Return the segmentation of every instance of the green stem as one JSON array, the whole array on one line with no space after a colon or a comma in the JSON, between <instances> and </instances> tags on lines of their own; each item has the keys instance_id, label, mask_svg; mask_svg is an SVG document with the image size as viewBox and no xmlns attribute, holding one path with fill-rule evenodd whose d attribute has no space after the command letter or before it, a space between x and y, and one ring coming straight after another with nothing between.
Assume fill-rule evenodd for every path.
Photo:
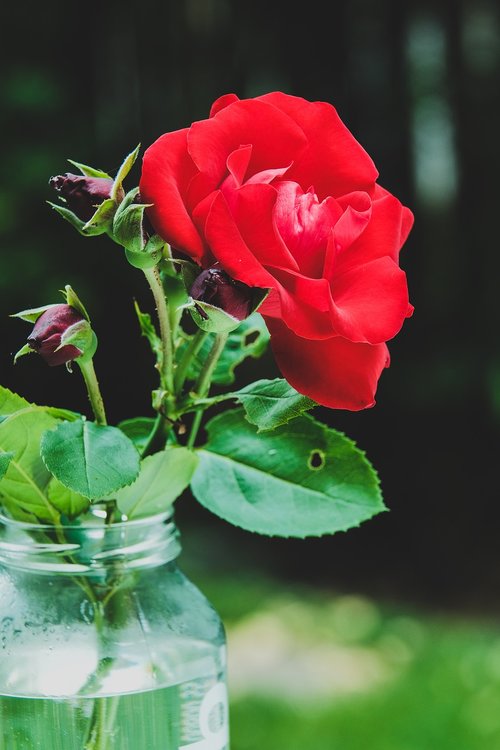
<instances>
[{"instance_id":1,"label":"green stem","mask_svg":"<svg viewBox=\"0 0 500 750\"><path fill-rule=\"evenodd\" d=\"M207 332L200 329L197 332L192 338L181 357L175 373L174 384L176 393L179 394L183 387L186 378L190 363L199 351L208 334Z\"/></svg>"},{"instance_id":2,"label":"green stem","mask_svg":"<svg viewBox=\"0 0 500 750\"><path fill-rule=\"evenodd\" d=\"M201 408L195 412L187 444L187 448L194 448L195 443L205 409Z\"/></svg>"},{"instance_id":3,"label":"green stem","mask_svg":"<svg viewBox=\"0 0 500 750\"><path fill-rule=\"evenodd\" d=\"M95 699L92 717L92 724L90 734L85 746L85 750L106 750L110 747L108 740L112 732L113 725L115 720L119 701L119 696L99 698Z\"/></svg>"},{"instance_id":4,"label":"green stem","mask_svg":"<svg viewBox=\"0 0 500 750\"><path fill-rule=\"evenodd\" d=\"M162 386L171 394L174 392L173 377L173 339L167 300L165 294L162 282L160 276L158 266L152 268L143 270L152 291L156 306L160 331L162 346L162 357L160 373L160 378Z\"/></svg>"},{"instance_id":5,"label":"green stem","mask_svg":"<svg viewBox=\"0 0 500 750\"><path fill-rule=\"evenodd\" d=\"M107 423L104 405L92 359L82 362L77 359L76 361L79 366L83 376L92 408L97 424L106 425Z\"/></svg>"},{"instance_id":6,"label":"green stem","mask_svg":"<svg viewBox=\"0 0 500 750\"><path fill-rule=\"evenodd\" d=\"M158 414L153 427L146 444L141 453L142 458L152 454L161 449L165 446L167 435L167 423L164 417L160 414Z\"/></svg>"},{"instance_id":7,"label":"green stem","mask_svg":"<svg viewBox=\"0 0 500 750\"><path fill-rule=\"evenodd\" d=\"M217 363L227 341L228 333L222 333L216 335L214 343L196 383L194 389L194 398L205 398L209 392L212 376ZM187 446L193 449L205 409L203 407L195 412L187 445Z\"/></svg>"}]
</instances>

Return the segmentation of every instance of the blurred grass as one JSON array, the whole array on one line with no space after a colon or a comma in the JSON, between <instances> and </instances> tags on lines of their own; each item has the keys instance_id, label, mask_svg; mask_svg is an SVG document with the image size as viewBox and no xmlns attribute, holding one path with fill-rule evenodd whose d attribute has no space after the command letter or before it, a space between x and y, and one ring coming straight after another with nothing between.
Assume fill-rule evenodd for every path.
<instances>
[{"instance_id":1,"label":"blurred grass","mask_svg":"<svg viewBox=\"0 0 500 750\"><path fill-rule=\"evenodd\" d=\"M228 630L232 750L497 750L500 746L500 628L495 621L477 621L410 611L401 606L382 606L363 596L336 595L250 577L221 576L211 580L198 571L195 579L220 612Z\"/></svg>"}]
</instances>

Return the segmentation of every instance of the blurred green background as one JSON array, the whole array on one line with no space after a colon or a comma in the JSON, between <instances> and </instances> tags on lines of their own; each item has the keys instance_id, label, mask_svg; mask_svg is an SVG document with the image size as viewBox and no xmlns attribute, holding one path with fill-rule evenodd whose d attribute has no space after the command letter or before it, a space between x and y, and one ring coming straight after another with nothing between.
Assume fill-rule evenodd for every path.
<instances>
[{"instance_id":1,"label":"blurred green background","mask_svg":"<svg viewBox=\"0 0 500 750\"><path fill-rule=\"evenodd\" d=\"M500 162L500 14L498 4L487 0L384 0L296 4L279 0L174 0L71 5L60 0L44 4L27 0L4 8L0 87L2 150L0 194L0 248L1 381L31 399L87 410L80 379L30 358L12 367L12 354L25 341L25 325L6 316L20 309L60 300L57 290L71 282L87 305L101 340L96 362L111 421L149 412L154 376L145 342L138 337L131 299L151 309L145 284L108 240L81 238L49 209L48 177L68 170L67 157L111 171L139 141L145 147L161 134L206 117L213 99L232 90L242 98L276 90L331 102L380 168L380 183L413 209L417 221L402 256L416 312L391 346L392 366L382 375L375 409L359 413L318 411L318 416L355 439L378 468L389 512L343 535L308 541L265 539L228 527L186 498L177 510L185 543L184 566L206 590L227 621L232 649L233 750L334 749L402 750L500 748L500 634L498 590L500 579L500 510L496 456L500 428L499 253L496 227ZM240 369L240 383L279 374L269 356ZM139 178L136 167L128 184Z\"/></svg>"}]
</instances>

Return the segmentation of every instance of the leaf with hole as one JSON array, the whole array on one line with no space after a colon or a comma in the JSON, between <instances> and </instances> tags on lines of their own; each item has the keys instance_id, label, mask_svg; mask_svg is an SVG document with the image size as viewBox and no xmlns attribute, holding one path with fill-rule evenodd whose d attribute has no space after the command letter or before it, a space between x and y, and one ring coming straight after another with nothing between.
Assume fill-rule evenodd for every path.
<instances>
[{"instance_id":1,"label":"leaf with hole","mask_svg":"<svg viewBox=\"0 0 500 750\"><path fill-rule=\"evenodd\" d=\"M250 531L271 535L298 537L316 536L348 530L384 510L377 474L363 453L346 437L309 416L301 416L271 432L260 433L246 420L242 408L221 413L207 424L208 442L199 452L200 461L191 484L194 495L202 505L227 521Z\"/></svg>"},{"instance_id":2,"label":"leaf with hole","mask_svg":"<svg viewBox=\"0 0 500 750\"><path fill-rule=\"evenodd\" d=\"M99 425L82 420L74 422L64 422L55 429L44 432L41 443L41 454L47 468L62 484L85 497L96 499L104 497L122 487L132 483L138 475L140 463L139 455L134 445L121 430L115 427Z\"/></svg>"}]
</instances>

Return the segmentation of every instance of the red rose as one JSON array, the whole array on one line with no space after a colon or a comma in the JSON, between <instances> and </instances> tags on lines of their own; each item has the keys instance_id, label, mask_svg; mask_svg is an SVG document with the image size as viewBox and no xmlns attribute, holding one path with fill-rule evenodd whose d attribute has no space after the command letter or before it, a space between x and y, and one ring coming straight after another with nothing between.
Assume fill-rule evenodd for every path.
<instances>
[{"instance_id":1,"label":"red rose","mask_svg":"<svg viewBox=\"0 0 500 750\"><path fill-rule=\"evenodd\" d=\"M205 268L217 263L233 278L248 285L272 289L259 310L270 330L272 348L283 375L298 391L329 407L356 410L373 405L378 378L390 361L386 341L395 336L413 309L409 303L405 273L398 266L398 254L412 226L412 213L375 182L378 174L371 159L343 124L332 106L274 92L254 99L239 100L233 93L219 98L212 107L210 119L193 123L191 127L161 136L144 154L140 190L143 201L154 204L148 214L157 234Z\"/></svg>"}]
</instances>

